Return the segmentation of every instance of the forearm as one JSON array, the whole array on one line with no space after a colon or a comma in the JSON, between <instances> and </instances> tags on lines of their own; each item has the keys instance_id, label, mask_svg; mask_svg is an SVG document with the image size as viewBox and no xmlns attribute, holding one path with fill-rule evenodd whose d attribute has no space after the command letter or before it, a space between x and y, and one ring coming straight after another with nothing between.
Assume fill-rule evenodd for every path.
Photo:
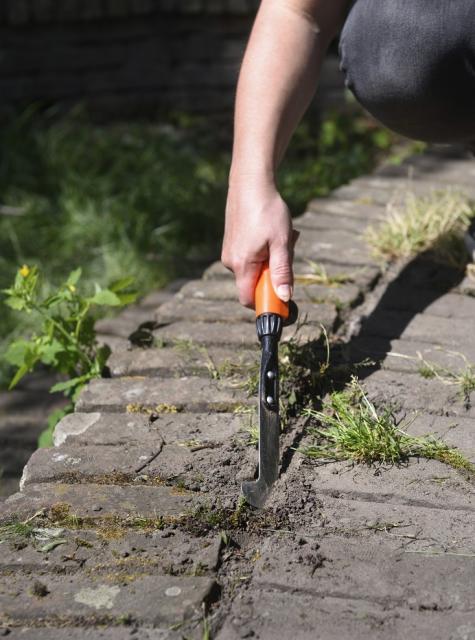
<instances>
[{"instance_id":1,"label":"forearm","mask_svg":"<svg viewBox=\"0 0 475 640\"><path fill-rule=\"evenodd\" d=\"M292 134L316 90L320 68L328 45L340 25L347 4L347 0L263 0L255 22L243 62L237 89L233 157L230 178L231 182L241 176L267 176L272 179L286 149Z\"/></svg>"}]
</instances>

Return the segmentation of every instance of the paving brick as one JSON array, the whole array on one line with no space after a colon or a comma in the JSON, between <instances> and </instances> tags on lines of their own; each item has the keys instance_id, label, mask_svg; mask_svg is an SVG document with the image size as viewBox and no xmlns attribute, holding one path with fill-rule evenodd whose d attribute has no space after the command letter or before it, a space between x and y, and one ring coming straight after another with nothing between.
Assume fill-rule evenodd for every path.
<instances>
[{"instance_id":1,"label":"paving brick","mask_svg":"<svg viewBox=\"0 0 475 640\"><path fill-rule=\"evenodd\" d=\"M474 437L475 429L475 420L472 418L465 418L458 416L455 418L422 413L417 415L407 428L407 432L411 435L417 436L432 435L437 438L441 439L450 446L458 448L471 462L475 464L475 441Z\"/></svg>"},{"instance_id":2,"label":"paving brick","mask_svg":"<svg viewBox=\"0 0 475 640\"><path fill-rule=\"evenodd\" d=\"M465 319L441 317L418 313L378 310L362 321L362 334L388 338L397 338L401 337L406 340L413 340L440 345L456 349L464 345L468 338L470 323Z\"/></svg>"},{"instance_id":3,"label":"paving brick","mask_svg":"<svg viewBox=\"0 0 475 640\"><path fill-rule=\"evenodd\" d=\"M467 365L475 364L475 345L467 344L462 351L454 351L447 347L434 345L426 342L398 339L393 340L363 336L353 339L347 348L349 352L349 360L353 362L360 362L367 358L374 360L384 369L414 373L418 373L424 360L432 365L446 368L450 372L456 373L464 371Z\"/></svg>"},{"instance_id":4,"label":"paving brick","mask_svg":"<svg viewBox=\"0 0 475 640\"><path fill-rule=\"evenodd\" d=\"M323 230L334 229L336 224L339 230L360 235L367 229L369 223L367 219L341 215L338 215L337 221L334 213L322 211L309 211L293 220L296 229L305 233L309 230Z\"/></svg>"},{"instance_id":5,"label":"paving brick","mask_svg":"<svg viewBox=\"0 0 475 640\"><path fill-rule=\"evenodd\" d=\"M331 197L329 198L318 198L310 201L307 207L308 211L318 213L323 212L335 215L335 224L340 224L341 216L355 218L371 222L381 221L386 219L386 210L384 205L347 201Z\"/></svg>"},{"instance_id":6,"label":"paving brick","mask_svg":"<svg viewBox=\"0 0 475 640\"><path fill-rule=\"evenodd\" d=\"M350 187L356 191L361 189L365 194L370 194L375 190L379 193L386 191L389 197L393 197L398 202L404 200L407 193L412 193L418 196L424 196L434 193L443 189L452 188L461 191L471 196L474 192L471 186L470 179L464 178L455 182L452 175L445 172L436 173L431 176L422 176L416 179L411 174L409 169L409 175L401 177L369 176L363 176L352 181Z\"/></svg>"},{"instance_id":7,"label":"paving brick","mask_svg":"<svg viewBox=\"0 0 475 640\"><path fill-rule=\"evenodd\" d=\"M33 453L24 469L20 485L21 490L29 484L35 484L60 481L71 482L95 482L107 484L121 484L136 481L142 474L148 472L147 463L160 454L163 444L161 439L157 434L154 445L150 440L142 445L100 446L90 445L86 447L63 446L59 448L45 448L39 449Z\"/></svg>"},{"instance_id":8,"label":"paving brick","mask_svg":"<svg viewBox=\"0 0 475 640\"><path fill-rule=\"evenodd\" d=\"M296 541L284 537L272 536L262 545L260 558L256 561L252 579L252 585L266 587L273 585L275 589L281 587L311 592L317 597L340 597L396 606L418 610L430 608L455 612L467 612L471 609L472 595L471 581L472 567L466 562L466 558L449 555L435 558L421 554L406 553L404 549L398 551L389 549L381 539L375 539L370 543L360 540L351 541L330 536L318 540L316 545L309 544L307 549ZM313 552L315 561L310 560Z\"/></svg>"},{"instance_id":9,"label":"paving brick","mask_svg":"<svg viewBox=\"0 0 475 640\"><path fill-rule=\"evenodd\" d=\"M9 638L12 640L116 640L130 640L131 634L131 630L128 626L122 627L116 626L112 626L108 628L101 627L78 627L64 626L60 628L54 628L50 626L42 628L35 626L32 627L20 626L15 628L9 627L5 627L9 632ZM163 629L149 629L142 627L140 630L140 640L177 640L176 631Z\"/></svg>"},{"instance_id":10,"label":"paving brick","mask_svg":"<svg viewBox=\"0 0 475 640\"><path fill-rule=\"evenodd\" d=\"M223 323L232 324L251 323L254 330L255 324L255 312L242 306L236 301L228 301L224 304L220 301L194 299L194 300L177 297L159 308L156 315L158 324L180 321L195 322ZM337 312L334 304L320 301L313 302L308 298L302 300L299 305L299 317L306 317L309 323L318 322L324 324L327 328L332 328L337 316Z\"/></svg>"},{"instance_id":11,"label":"paving brick","mask_svg":"<svg viewBox=\"0 0 475 640\"><path fill-rule=\"evenodd\" d=\"M471 418L475 417L475 408L466 406L466 401L457 386L448 385L438 379L427 379L418 374L386 370L381 370L372 373L364 381L364 385L371 397L381 404L389 404L398 409L404 408L408 411L423 410L433 414ZM475 392L471 392L470 399L475 402Z\"/></svg>"},{"instance_id":12,"label":"paving brick","mask_svg":"<svg viewBox=\"0 0 475 640\"><path fill-rule=\"evenodd\" d=\"M326 259L327 254L321 251L316 255L306 256L306 257L324 266L329 275L345 273L353 277L353 281L358 285L365 286L369 282L373 282L375 278L379 275L381 271L379 267L373 263L360 265L353 269L354 265L341 257L344 248L341 242L337 242L338 246L340 247L336 253L331 254L330 259ZM215 262L203 273L203 280L234 280L233 274L229 271L219 262ZM305 261L298 250L294 266L294 273L313 273L312 265Z\"/></svg>"},{"instance_id":13,"label":"paving brick","mask_svg":"<svg viewBox=\"0 0 475 640\"><path fill-rule=\"evenodd\" d=\"M450 638L469 638L474 628L470 613L434 612L430 614L430 631L428 631L428 614L426 610L420 611L392 606L388 611L388 605L350 598L317 595L312 591L282 589L270 586L268 588L250 587L243 598L235 600L230 613L218 635L216 640L238 640L245 634L249 637L257 637L261 640L272 640L277 637L288 638L296 637L300 640L314 640L317 628L319 640L332 640L336 637L355 640L383 640L413 637L443 640Z\"/></svg>"},{"instance_id":14,"label":"paving brick","mask_svg":"<svg viewBox=\"0 0 475 640\"><path fill-rule=\"evenodd\" d=\"M336 302L345 306L353 304L358 299L360 292L360 288L354 283L347 283L329 286L322 284L307 284L297 279L294 288L294 299L297 304L314 300L322 301L326 300ZM182 299L222 301L229 300L236 301L237 291L234 282L230 280L219 281L215 280L196 280L188 282L179 293L178 297Z\"/></svg>"},{"instance_id":15,"label":"paving brick","mask_svg":"<svg viewBox=\"0 0 475 640\"><path fill-rule=\"evenodd\" d=\"M306 232L299 240L298 253L300 259L309 259L318 262L327 262L347 265L350 267L361 267L376 264L371 255L369 246L359 237L353 233L336 229L332 230Z\"/></svg>"},{"instance_id":16,"label":"paving brick","mask_svg":"<svg viewBox=\"0 0 475 640\"><path fill-rule=\"evenodd\" d=\"M52 484L29 485L25 490L7 498L0 506L0 517L2 521L12 517L27 518L42 509L47 509L58 503L70 505L70 513L82 517L96 518L140 516L148 518L184 515L197 504L199 497L189 492L178 493L173 487L161 486L130 486L87 484L67 484L56 483Z\"/></svg>"},{"instance_id":17,"label":"paving brick","mask_svg":"<svg viewBox=\"0 0 475 640\"><path fill-rule=\"evenodd\" d=\"M103 335L112 335L128 339L133 332L137 330L142 323L154 323L154 310L148 307L144 309L137 306L123 311L119 316L112 318L105 318L96 322L95 327L96 331Z\"/></svg>"},{"instance_id":18,"label":"paving brick","mask_svg":"<svg viewBox=\"0 0 475 640\"><path fill-rule=\"evenodd\" d=\"M465 190L469 195L473 195L473 180L475 173L473 161L468 160L454 159L444 162L440 162L440 160L431 158L425 154L418 157L412 158L400 167L383 167L377 171L378 175L386 179L398 172L410 171L412 175L412 180L416 185L420 182L430 182L439 189L450 187L460 190Z\"/></svg>"},{"instance_id":19,"label":"paving brick","mask_svg":"<svg viewBox=\"0 0 475 640\"><path fill-rule=\"evenodd\" d=\"M388 310L401 311L410 311L416 313L424 313L431 316L437 316L447 318L456 318L459 320L472 320L475 316L475 298L467 296L461 296L455 293L449 293L441 294L441 292L436 290L413 288L402 282L393 282L386 291L381 300L380 307Z\"/></svg>"},{"instance_id":20,"label":"paving brick","mask_svg":"<svg viewBox=\"0 0 475 640\"><path fill-rule=\"evenodd\" d=\"M189 377L178 379L155 380L137 377L115 379L98 379L91 382L82 393L76 406L78 411L95 412L126 412L128 406L131 413L152 409L159 413L182 409L195 412L212 411L224 412L249 401L244 391L223 382L196 377Z\"/></svg>"},{"instance_id":21,"label":"paving brick","mask_svg":"<svg viewBox=\"0 0 475 640\"><path fill-rule=\"evenodd\" d=\"M252 323L229 324L216 322L213 323L177 321L170 325L157 329L153 333L157 340L166 344L174 344L178 341L191 341L197 345L224 346L228 345L240 349L259 348L255 327ZM297 336L303 342L311 340L318 340L322 333L318 324L306 324L299 329ZM294 325L283 329L282 341L294 339L296 329Z\"/></svg>"},{"instance_id":22,"label":"paving brick","mask_svg":"<svg viewBox=\"0 0 475 640\"><path fill-rule=\"evenodd\" d=\"M197 439L202 441L227 442L240 431L242 425L240 417L234 414L201 414L197 413L159 414L151 422L148 416L137 414L85 413L77 412L64 417L55 429L54 440L56 447L65 444L72 447L141 445L153 448L160 440L167 444Z\"/></svg>"},{"instance_id":23,"label":"paving brick","mask_svg":"<svg viewBox=\"0 0 475 640\"><path fill-rule=\"evenodd\" d=\"M221 371L230 363L238 364L244 366L253 366L259 357L259 345L242 349L222 347L205 346L198 344L177 344L169 347L125 350L113 352L108 361L108 365L112 377L143 375L158 377L180 377L191 375L211 376L214 371Z\"/></svg>"},{"instance_id":24,"label":"paving brick","mask_svg":"<svg viewBox=\"0 0 475 640\"><path fill-rule=\"evenodd\" d=\"M63 542L46 552L42 551L45 541L33 537L2 545L2 554L0 558L0 573L4 577L14 571L48 573L93 573L100 572L106 575L112 571L122 571L128 573L190 575L196 570L201 571L201 575L209 575L216 569L219 562L221 542L219 536L213 539L205 537L195 538L180 530L167 528L163 530L150 528L146 531L131 528L114 531L113 523L108 535L106 529L71 529L56 527L50 533L56 532ZM47 535L40 521L36 521L38 536Z\"/></svg>"},{"instance_id":25,"label":"paving brick","mask_svg":"<svg viewBox=\"0 0 475 640\"><path fill-rule=\"evenodd\" d=\"M32 594L36 578L20 576L12 577L7 584L0 585L0 600L3 620L25 623L29 621L54 619L58 617L65 621L94 621L100 616L118 625L125 614L138 622L156 626L169 626L201 614L201 603L212 599L215 584L213 580L205 577L143 576L125 580L120 574L115 578L106 579L100 576L60 576L50 575L37 577L46 588L48 592L44 597L39 597Z\"/></svg>"},{"instance_id":26,"label":"paving brick","mask_svg":"<svg viewBox=\"0 0 475 640\"><path fill-rule=\"evenodd\" d=\"M353 465L349 462L337 462L328 464L314 463L300 453L295 458L295 466L289 476L280 480L281 486L275 489L278 494L291 491L291 482L295 479L308 483L317 496L326 496L396 506L414 506L423 509L445 509L465 512L473 517L475 510L475 495L472 485L453 468L440 462L423 459L414 459L403 465L394 467ZM311 439L304 438L302 445L310 443ZM444 482L440 483L433 480L444 477Z\"/></svg>"},{"instance_id":27,"label":"paving brick","mask_svg":"<svg viewBox=\"0 0 475 640\"><path fill-rule=\"evenodd\" d=\"M402 548L418 553L445 551L453 553L464 553L472 549L472 531L473 513L459 510L450 510L450 505L445 509L424 507L380 501L360 500L356 497L345 498L343 494L336 497L327 494L321 498L322 504L321 510L324 517L321 534L317 534L315 538L337 535L345 538L349 536L356 540L362 540L366 543L384 544L388 549L398 551ZM421 485L442 484L446 481L445 475L421 480ZM308 539L313 537L308 530L301 530L301 535Z\"/></svg>"}]
</instances>

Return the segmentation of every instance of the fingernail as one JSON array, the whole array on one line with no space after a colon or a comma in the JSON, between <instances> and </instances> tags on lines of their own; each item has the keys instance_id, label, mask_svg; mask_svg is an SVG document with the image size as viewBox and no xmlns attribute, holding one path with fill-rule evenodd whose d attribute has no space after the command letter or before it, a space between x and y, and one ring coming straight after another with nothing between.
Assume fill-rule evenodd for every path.
<instances>
[{"instance_id":1,"label":"fingernail","mask_svg":"<svg viewBox=\"0 0 475 640\"><path fill-rule=\"evenodd\" d=\"M291 294L291 289L289 285L279 285L277 289L277 293L280 299L286 302L290 300Z\"/></svg>"}]
</instances>

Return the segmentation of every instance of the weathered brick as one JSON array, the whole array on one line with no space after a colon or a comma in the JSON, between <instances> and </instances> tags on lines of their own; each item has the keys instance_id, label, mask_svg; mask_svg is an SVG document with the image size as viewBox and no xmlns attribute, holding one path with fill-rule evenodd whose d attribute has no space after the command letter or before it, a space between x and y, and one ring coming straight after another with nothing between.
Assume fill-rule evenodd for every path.
<instances>
[{"instance_id":1,"label":"weathered brick","mask_svg":"<svg viewBox=\"0 0 475 640\"><path fill-rule=\"evenodd\" d=\"M181 377L191 375L211 376L218 374L233 364L246 368L255 364L259 355L259 346L253 344L253 348L241 349L200 345L191 343L184 345L177 344L174 346L158 348L150 348L114 351L108 360L108 364L112 377L142 375L158 377Z\"/></svg>"},{"instance_id":2,"label":"weathered brick","mask_svg":"<svg viewBox=\"0 0 475 640\"><path fill-rule=\"evenodd\" d=\"M340 220L340 217L348 217L360 219L373 223L387 218L385 206L378 204L354 202L330 197L328 198L319 198L311 200L307 206L307 210L311 212L331 214L335 215L335 222Z\"/></svg>"},{"instance_id":3,"label":"weathered brick","mask_svg":"<svg viewBox=\"0 0 475 640\"><path fill-rule=\"evenodd\" d=\"M303 274L296 271L295 276L294 294L293 299L297 304L314 300L325 301L325 300L332 301L345 306L353 304L359 296L360 288L352 282L336 285L315 284L307 283L304 278L299 279ZM235 301L237 298L237 291L235 283L230 280L193 280L186 284L181 291L177 294L179 298L198 300L230 300Z\"/></svg>"},{"instance_id":4,"label":"weathered brick","mask_svg":"<svg viewBox=\"0 0 475 640\"><path fill-rule=\"evenodd\" d=\"M461 476L458 471L438 461L414 458L403 465L369 467L362 465L354 465L347 461L324 464L315 463L299 453L295 459L295 466L285 479L281 489L277 487L276 492L290 490L291 483L298 478L312 488L316 495L353 500L356 508L359 501L379 503L394 507L396 513L399 506L413 506L422 509L460 511L472 519L475 512L474 493L470 483ZM312 438L306 436L301 443L305 446L312 442ZM434 482L433 478L445 478L443 483Z\"/></svg>"},{"instance_id":5,"label":"weathered brick","mask_svg":"<svg viewBox=\"0 0 475 640\"><path fill-rule=\"evenodd\" d=\"M101 627L99 631L97 627L62 626L61 628L54 628L50 626L42 628L34 625L31 627L23 626L14 628L6 626L5 629L8 629L11 640L16 640L20 638L23 640L99 640L130 640L130 630L127 626L123 627L113 626L112 625L108 628ZM142 627L140 630L140 640L175 640L176 636L175 631L163 629L147 629Z\"/></svg>"},{"instance_id":6,"label":"weathered brick","mask_svg":"<svg viewBox=\"0 0 475 640\"><path fill-rule=\"evenodd\" d=\"M103 318L96 322L95 327L96 331L103 335L112 335L128 339L131 334L138 330L144 322L147 326L154 323L154 311L148 307L144 309L135 306L125 310L121 314L116 317L110 318Z\"/></svg>"},{"instance_id":7,"label":"weathered brick","mask_svg":"<svg viewBox=\"0 0 475 640\"><path fill-rule=\"evenodd\" d=\"M448 385L437 379L425 379L420 374L385 370L381 370L373 373L365 379L365 387L373 398L377 399L379 403L385 403L409 411L421 410L440 415L475 418L475 410L472 406L465 408L466 403L460 389L455 385ZM468 395L475 401L475 391Z\"/></svg>"},{"instance_id":8,"label":"weathered brick","mask_svg":"<svg viewBox=\"0 0 475 640\"><path fill-rule=\"evenodd\" d=\"M46 597L35 597L32 593L34 578L21 576L12 577L7 584L0 585L0 599L3 621L15 621L17 624L58 617L64 621L77 622L97 619L101 615L113 622L128 614L136 621L157 627L162 625L166 628L188 618L201 615L201 603L211 599L215 584L213 580L206 577L136 576L126 581L120 574L113 579L94 574L88 577L84 575L60 576L55 575L41 576L41 580L48 592Z\"/></svg>"},{"instance_id":9,"label":"weathered brick","mask_svg":"<svg viewBox=\"0 0 475 640\"><path fill-rule=\"evenodd\" d=\"M193 321L215 323L252 323L253 329L255 322L255 312L244 307L236 301L217 301L205 299L197 299L191 300L182 296L178 296L166 303L159 308L156 315L157 323L170 323L178 321ZM299 305L300 318L306 317L306 321L311 324L317 322L323 324L329 329L333 327L337 316L335 305L318 300L314 303L308 298L302 299Z\"/></svg>"},{"instance_id":10,"label":"weathered brick","mask_svg":"<svg viewBox=\"0 0 475 640\"><path fill-rule=\"evenodd\" d=\"M170 325L162 327L153 332L158 341L162 341L166 344L174 344L178 341L191 341L198 345L222 346L227 345L240 349L259 348L255 327L252 323L229 324L214 322L213 323L178 321ZM318 340L322 333L319 325L307 324L302 326L297 335L298 339L303 342L310 340ZM295 326L285 327L283 332L282 341L292 339L295 334Z\"/></svg>"},{"instance_id":11,"label":"weathered brick","mask_svg":"<svg viewBox=\"0 0 475 640\"><path fill-rule=\"evenodd\" d=\"M411 421L406 430L410 435L419 436L432 435L437 438L441 439L450 446L457 448L462 452L465 457L475 464L475 442L474 438L475 428L475 420L472 418L466 418L459 416L455 418L451 417L439 416L426 413L420 413Z\"/></svg>"},{"instance_id":12,"label":"weathered brick","mask_svg":"<svg viewBox=\"0 0 475 640\"><path fill-rule=\"evenodd\" d=\"M151 438L141 445L101 446L75 447L66 445L59 448L40 448L30 458L24 469L20 485L21 489L31 484L61 481L70 482L95 482L107 484L122 484L135 481L140 476L150 460L159 455L163 445L163 442L157 433L154 444Z\"/></svg>"},{"instance_id":13,"label":"weathered brick","mask_svg":"<svg viewBox=\"0 0 475 640\"><path fill-rule=\"evenodd\" d=\"M376 311L364 320L362 326L362 334L388 338L398 338L402 336L405 340L414 340L452 348L459 349L466 341L469 329L468 321L463 319L442 317L425 314L400 311L387 311L383 309Z\"/></svg>"},{"instance_id":14,"label":"weathered brick","mask_svg":"<svg viewBox=\"0 0 475 640\"><path fill-rule=\"evenodd\" d=\"M45 575L53 573L75 572L79 565L86 573L124 571L128 573L153 574L174 573L178 575L189 574L199 567L202 575L210 575L216 568L219 561L220 539L194 538L176 528L154 529L150 525L149 530L141 531L139 527L134 529L125 525L113 536L113 524L111 534L107 537L104 529L69 529L62 527L54 527L64 542L46 553L39 550L48 542L36 539L22 540L26 544L19 553L14 544L3 544L0 559L0 573L6 574L13 571L36 572ZM41 520L37 518L38 536L42 534Z\"/></svg>"},{"instance_id":15,"label":"weathered brick","mask_svg":"<svg viewBox=\"0 0 475 640\"><path fill-rule=\"evenodd\" d=\"M305 233L309 230L323 230L334 229L336 223L339 229L359 235L365 231L369 225L369 221L361 218L339 215L336 221L334 214L321 211L316 212L308 211L305 214L294 220L294 225L296 229ZM298 252L299 244L296 245Z\"/></svg>"},{"instance_id":16,"label":"weathered brick","mask_svg":"<svg viewBox=\"0 0 475 640\"><path fill-rule=\"evenodd\" d=\"M316 560L319 565L314 569L301 559L307 550L302 548L298 541L293 541L281 536L273 536L264 543L252 577L252 584L262 586L272 585L311 591L316 597L337 593L341 596L374 602L385 601L396 605L421 609L429 602L437 605L436 610L468 611L471 599L471 568L463 558L448 556L435 560L429 556L408 554L402 549L397 551L389 550L383 540L368 542L328 536L312 547L323 559L323 566ZM293 569L282 573L282 567L289 566ZM311 554L312 545L309 541L308 546Z\"/></svg>"},{"instance_id":17,"label":"weathered brick","mask_svg":"<svg viewBox=\"0 0 475 640\"><path fill-rule=\"evenodd\" d=\"M23 492L15 493L0 504L0 519L4 521L13 518L28 518L43 509L48 509L58 503L69 505L71 513L80 517L99 518L139 516L150 518L161 516L170 517L183 515L199 502L197 495L189 492L178 493L173 487L140 485L136 486L123 486L115 485L46 483L37 485L28 485Z\"/></svg>"},{"instance_id":18,"label":"weathered brick","mask_svg":"<svg viewBox=\"0 0 475 640\"><path fill-rule=\"evenodd\" d=\"M335 229L318 232L307 232L301 236L299 240L298 253L300 259L308 259L318 262L338 264L342 264L355 267L376 266L371 254L369 246L359 237L354 234Z\"/></svg>"},{"instance_id":19,"label":"weathered brick","mask_svg":"<svg viewBox=\"0 0 475 640\"><path fill-rule=\"evenodd\" d=\"M357 640L386 640L389 636L406 638L412 636L422 638L427 635L428 621L426 608L420 611L391 604L390 612L388 602L372 601L351 597L345 598L341 593L332 591L322 596L317 590L293 588L290 595L287 588L269 584L261 587L249 585L244 598L234 600L231 610L217 636L217 640L240 640L244 634L264 640L272 640L277 637L288 638L297 637L301 640L313 640L317 628L319 640L332 640L336 637ZM471 613L463 612L450 613L434 611L431 615L431 640L445 640L450 637L454 629L463 636L472 626ZM319 574L318 569L314 574L317 582ZM290 596L293 602L289 608Z\"/></svg>"},{"instance_id":20,"label":"weathered brick","mask_svg":"<svg viewBox=\"0 0 475 640\"><path fill-rule=\"evenodd\" d=\"M153 449L161 439L166 444L196 439L215 442L227 442L242 429L240 417L234 414L199 414L195 413L163 414L157 415L152 422L147 415L133 414L88 413L75 412L62 419L55 428L54 439L56 447L64 444L75 447L86 446L147 446Z\"/></svg>"},{"instance_id":21,"label":"weathered brick","mask_svg":"<svg viewBox=\"0 0 475 640\"><path fill-rule=\"evenodd\" d=\"M386 339L362 336L352 340L346 348L350 361L359 362L369 358L381 365L384 369L417 373L424 364L423 360L432 365L445 368L447 373L451 372L455 373L464 371L468 365L475 362L475 345L467 344L462 351L454 351L449 348L415 340L395 339Z\"/></svg>"},{"instance_id":22,"label":"weathered brick","mask_svg":"<svg viewBox=\"0 0 475 640\"><path fill-rule=\"evenodd\" d=\"M439 291L426 288L413 288L409 286L403 280L390 283L381 299L380 307L388 310L399 311L406 311L444 318L452 318L469 321L475 317L475 298L454 293L447 293L443 294Z\"/></svg>"},{"instance_id":23,"label":"weathered brick","mask_svg":"<svg viewBox=\"0 0 475 640\"><path fill-rule=\"evenodd\" d=\"M124 378L92 380L83 391L76 406L78 411L95 412L126 412L128 406L129 412L153 410L158 407L157 411L184 409L195 412L212 411L224 412L232 410L238 405L249 402L244 391L232 386L230 382L222 382L204 378L192 377L158 380L135 377Z\"/></svg>"}]
</instances>

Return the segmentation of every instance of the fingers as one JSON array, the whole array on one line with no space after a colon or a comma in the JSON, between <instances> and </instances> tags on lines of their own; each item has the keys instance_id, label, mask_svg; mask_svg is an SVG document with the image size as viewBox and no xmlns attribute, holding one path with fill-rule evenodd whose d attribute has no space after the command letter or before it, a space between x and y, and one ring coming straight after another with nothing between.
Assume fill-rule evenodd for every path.
<instances>
[{"instance_id":1,"label":"fingers","mask_svg":"<svg viewBox=\"0 0 475 640\"><path fill-rule=\"evenodd\" d=\"M242 305L249 308L254 308L255 304L255 290L257 282L266 260L245 261L228 259L224 256L222 260L223 265L234 273L239 300Z\"/></svg>"},{"instance_id":2,"label":"fingers","mask_svg":"<svg viewBox=\"0 0 475 640\"><path fill-rule=\"evenodd\" d=\"M289 301L293 294L293 272L292 268L294 247L300 234L297 230L292 230L289 238L286 243L275 243L269 247L269 265L273 287L279 298L285 302Z\"/></svg>"}]
</instances>

